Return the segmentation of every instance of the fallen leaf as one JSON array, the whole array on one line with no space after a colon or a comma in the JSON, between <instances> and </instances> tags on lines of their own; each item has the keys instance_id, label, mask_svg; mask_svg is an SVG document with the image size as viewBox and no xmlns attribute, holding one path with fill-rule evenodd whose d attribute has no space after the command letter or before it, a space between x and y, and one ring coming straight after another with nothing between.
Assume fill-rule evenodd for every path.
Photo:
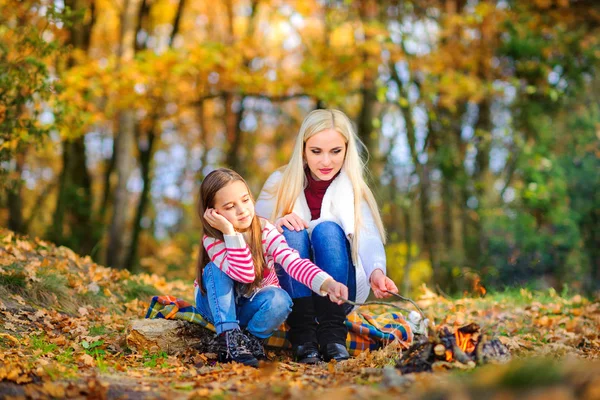
<instances>
[{"instance_id":1,"label":"fallen leaf","mask_svg":"<svg viewBox=\"0 0 600 400\"><path fill-rule=\"evenodd\" d=\"M79 361L83 363L83 364L87 366L94 367L95 365L95 361L93 357L88 354L83 354L79 357Z\"/></svg>"}]
</instances>

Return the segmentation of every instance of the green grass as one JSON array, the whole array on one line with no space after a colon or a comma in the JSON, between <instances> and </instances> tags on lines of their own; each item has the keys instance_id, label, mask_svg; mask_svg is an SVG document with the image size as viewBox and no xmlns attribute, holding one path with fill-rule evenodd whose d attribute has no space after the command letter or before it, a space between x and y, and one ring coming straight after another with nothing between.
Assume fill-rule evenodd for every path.
<instances>
[{"instance_id":1,"label":"green grass","mask_svg":"<svg viewBox=\"0 0 600 400\"><path fill-rule=\"evenodd\" d=\"M0 287L4 289L6 292L10 292L23 291L26 287L26 279L25 275L17 273L18 274L0 274Z\"/></svg>"},{"instance_id":2,"label":"green grass","mask_svg":"<svg viewBox=\"0 0 600 400\"><path fill-rule=\"evenodd\" d=\"M144 364L143 362L144 367L148 367L153 368L160 364L159 363L160 361L161 365L164 369L165 361L168 356L166 352L162 351L154 354L150 354L147 352L144 353Z\"/></svg>"},{"instance_id":3,"label":"green grass","mask_svg":"<svg viewBox=\"0 0 600 400\"><path fill-rule=\"evenodd\" d=\"M563 379L563 374L560 370L560 365L551 360L543 359L530 359L511 364L511 368L507 370L500 380L499 385L503 387L520 388L525 388L548 386L559 383Z\"/></svg>"},{"instance_id":4,"label":"green grass","mask_svg":"<svg viewBox=\"0 0 600 400\"><path fill-rule=\"evenodd\" d=\"M535 289L525 288L506 288L503 290L495 291L491 291L481 300L484 302L499 303L508 305L525 306L537 301L542 304L555 303L561 299L568 299L574 294L569 292L568 288L563 289L561 293L552 288L545 290L533 290ZM462 298L458 297L455 300Z\"/></svg>"},{"instance_id":5,"label":"green grass","mask_svg":"<svg viewBox=\"0 0 600 400\"><path fill-rule=\"evenodd\" d=\"M44 336L41 336L33 335L29 338L31 339L31 344L34 351L36 350L40 350L42 355L45 354L49 353L57 349L57 345L52 343L47 342Z\"/></svg>"},{"instance_id":6,"label":"green grass","mask_svg":"<svg viewBox=\"0 0 600 400\"><path fill-rule=\"evenodd\" d=\"M150 285L133 280L127 280L123 286L123 292L126 301L131 301L135 299L145 299L149 300L153 296L158 295L158 290L154 287Z\"/></svg>"},{"instance_id":7,"label":"green grass","mask_svg":"<svg viewBox=\"0 0 600 400\"><path fill-rule=\"evenodd\" d=\"M55 356L55 360L60 363L63 364L71 364L74 360L73 354L74 352L73 348L69 347L69 348L65 350L61 353Z\"/></svg>"},{"instance_id":8,"label":"green grass","mask_svg":"<svg viewBox=\"0 0 600 400\"><path fill-rule=\"evenodd\" d=\"M89 335L92 336L97 336L104 335L106 332L106 327L102 325L95 325L89 328Z\"/></svg>"}]
</instances>

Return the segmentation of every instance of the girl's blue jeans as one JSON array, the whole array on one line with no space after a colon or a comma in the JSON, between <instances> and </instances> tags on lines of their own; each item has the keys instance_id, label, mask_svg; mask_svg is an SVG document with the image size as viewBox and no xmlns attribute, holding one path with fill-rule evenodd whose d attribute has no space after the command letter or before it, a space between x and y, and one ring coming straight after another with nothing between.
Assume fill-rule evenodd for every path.
<instances>
[{"instance_id":1,"label":"girl's blue jeans","mask_svg":"<svg viewBox=\"0 0 600 400\"><path fill-rule=\"evenodd\" d=\"M355 301L356 295L356 282L355 267L352 262L350 244L342 228L333 221L324 221L315 227L310 238L306 229L299 231L292 231L283 226L283 234L289 246L297 250L302 258L310 259L319 267L330 275L337 281L347 286L349 291L349 300ZM277 264L276 269L281 287L294 299L312 296L311 289L292 278ZM350 312L353 307L348 304L344 304L345 311Z\"/></svg>"},{"instance_id":2,"label":"girl's blue jeans","mask_svg":"<svg viewBox=\"0 0 600 400\"><path fill-rule=\"evenodd\" d=\"M211 262L205 266L202 275L202 280L207 293L202 293L198 287L195 292L196 306L202 316L212 323L215 327L217 334L240 327L245 327L250 333L259 338L267 338L284 322L291 311L292 301L290 297L283 289L270 286L261 289L249 298L242 296L236 296L235 286L239 284L219 269L215 264Z\"/></svg>"}]
</instances>

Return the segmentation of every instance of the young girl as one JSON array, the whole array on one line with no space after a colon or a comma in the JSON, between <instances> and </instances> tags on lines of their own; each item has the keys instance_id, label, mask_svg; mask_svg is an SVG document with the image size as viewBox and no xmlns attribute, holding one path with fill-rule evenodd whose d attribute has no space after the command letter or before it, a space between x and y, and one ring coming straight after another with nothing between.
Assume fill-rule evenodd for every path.
<instances>
[{"instance_id":1,"label":"young girl","mask_svg":"<svg viewBox=\"0 0 600 400\"><path fill-rule=\"evenodd\" d=\"M280 288L274 265L279 264L293 278L321 296L328 295L331 301L341 303L348 295L347 288L309 261L301 258L297 252L288 246L283 236L266 220L255 216L254 201L247 185L241 176L232 170L221 168L209 173L201 184L198 211L202 221L203 239L198 267L198 277L195 283L196 304L201 314L216 327L220 362L234 361L256 367L259 359L266 359L263 343L286 319L291 310L292 302L288 294ZM244 333L239 329L244 326Z\"/></svg>"},{"instance_id":2,"label":"young girl","mask_svg":"<svg viewBox=\"0 0 600 400\"><path fill-rule=\"evenodd\" d=\"M361 161L358 150L359 141L347 116L339 110L315 110L306 117L301 126L290 161L286 166L272 174L265 184L256 204L257 214L272 219L279 231L283 233L289 245L298 251L301 257L310 258L322 269L349 288L350 300L364 301L372 288L376 297L388 297L389 291L398 293L395 284L386 275L385 234L376 202L363 177L364 165ZM315 363L322 357L327 361L331 359L343 360L349 357L345 344L347 332L344 322L352 307L325 302L297 283L284 271L278 271L282 287L291 295L294 304L287 322L290 327L289 337L297 360L306 363Z\"/></svg>"}]
</instances>

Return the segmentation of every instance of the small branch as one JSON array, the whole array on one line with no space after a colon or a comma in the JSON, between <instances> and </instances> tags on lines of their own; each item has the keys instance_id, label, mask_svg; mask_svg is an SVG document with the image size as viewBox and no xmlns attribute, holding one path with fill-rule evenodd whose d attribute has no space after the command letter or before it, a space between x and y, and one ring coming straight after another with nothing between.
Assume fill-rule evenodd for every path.
<instances>
[{"instance_id":1,"label":"small branch","mask_svg":"<svg viewBox=\"0 0 600 400\"><path fill-rule=\"evenodd\" d=\"M393 307L405 312L410 313L410 310L404 308L397 305L393 303L380 301L368 301L363 303L355 302L348 300L344 299L343 302L355 306L381 305ZM388 291L386 292L399 298L404 301L411 302L418 311L423 319L426 319L425 315L418 305L412 300L395 293Z\"/></svg>"},{"instance_id":2,"label":"small branch","mask_svg":"<svg viewBox=\"0 0 600 400\"><path fill-rule=\"evenodd\" d=\"M385 291L388 293L401 299L401 300L409 302L413 304L413 305L418 311L421 315L421 316L424 320L426 318L425 315L421 309L412 299L404 297L396 293L394 293L390 291Z\"/></svg>"},{"instance_id":3,"label":"small branch","mask_svg":"<svg viewBox=\"0 0 600 400\"><path fill-rule=\"evenodd\" d=\"M451 298L448 294L443 291L439 285L440 284L436 284L436 288L440 295L444 297L449 300L451 300Z\"/></svg>"},{"instance_id":4,"label":"small branch","mask_svg":"<svg viewBox=\"0 0 600 400\"><path fill-rule=\"evenodd\" d=\"M411 311L394 304L389 302L377 301L368 301L363 303L355 302L348 300L343 300L345 304L346 303L354 306L358 306L379 305L383 305L393 307L405 312L409 313Z\"/></svg>"}]
</instances>

